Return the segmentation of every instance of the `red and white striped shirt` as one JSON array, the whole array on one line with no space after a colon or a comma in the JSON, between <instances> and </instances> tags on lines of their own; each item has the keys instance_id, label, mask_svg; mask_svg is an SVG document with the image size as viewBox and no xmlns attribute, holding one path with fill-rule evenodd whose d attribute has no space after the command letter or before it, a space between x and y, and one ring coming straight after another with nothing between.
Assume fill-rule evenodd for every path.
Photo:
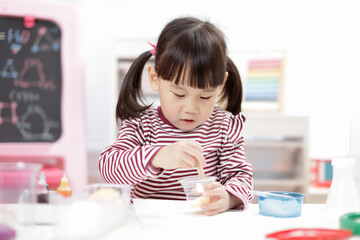
<instances>
[{"instance_id":1,"label":"red and white striped shirt","mask_svg":"<svg viewBox=\"0 0 360 240\"><path fill-rule=\"evenodd\" d=\"M241 113L235 116L222 108L215 107L208 120L198 127L191 131L184 131L173 126L163 115L160 108L150 108L140 114L139 118L123 121L116 142L108 147L100 154L99 165L100 174L105 182L116 184L134 185L132 196L136 198L145 198L179 200L186 200L185 194L182 187L178 181L186 177L198 175L197 169L169 169L165 170L154 168L150 162L160 148L180 140L194 140L200 143L206 162L204 169L206 176L216 176L218 182L222 184L226 190L241 199L244 204L238 208L246 207L252 198L252 194L248 191L252 189L252 169L250 164L245 161L244 142L242 131L245 118ZM168 160L171 161L171 155Z\"/></svg>"}]
</instances>

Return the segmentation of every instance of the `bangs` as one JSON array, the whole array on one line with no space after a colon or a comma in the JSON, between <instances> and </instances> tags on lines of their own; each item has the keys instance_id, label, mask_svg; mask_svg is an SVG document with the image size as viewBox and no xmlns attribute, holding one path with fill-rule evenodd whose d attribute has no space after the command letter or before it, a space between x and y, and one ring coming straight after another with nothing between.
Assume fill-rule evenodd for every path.
<instances>
[{"instance_id":1,"label":"bangs","mask_svg":"<svg viewBox=\"0 0 360 240\"><path fill-rule=\"evenodd\" d=\"M155 69L159 77L167 81L170 81L178 85L183 85L201 89L212 88L219 86L223 84L226 67L226 60L224 54L224 47L219 40L214 38L208 31L200 31L203 29L197 29L197 31L187 31L175 39L173 39L160 55L162 56L155 60Z\"/></svg>"}]
</instances>

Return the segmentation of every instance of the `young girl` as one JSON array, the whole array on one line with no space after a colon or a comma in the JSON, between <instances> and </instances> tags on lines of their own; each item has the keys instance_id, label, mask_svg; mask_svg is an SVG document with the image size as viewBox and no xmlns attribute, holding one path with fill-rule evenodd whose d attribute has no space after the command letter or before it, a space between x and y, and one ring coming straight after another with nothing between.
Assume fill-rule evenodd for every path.
<instances>
[{"instance_id":1,"label":"young girl","mask_svg":"<svg viewBox=\"0 0 360 240\"><path fill-rule=\"evenodd\" d=\"M116 117L123 121L116 141L102 152L99 161L99 169L103 180L109 183L134 185L132 196L136 198L144 198L182 200L186 199L183 189L178 180L197 175L197 167L202 166L206 176L216 176L217 181L206 188L205 194L210 197L211 202L201 206L209 216L234 208L241 209L245 208L252 198L250 191L252 187L252 168L245 160L242 131L245 119L241 113L242 87L240 76L234 64L228 56L223 33L211 23L194 18L186 17L176 19L168 23L160 34L157 44L151 51L146 51L135 60L124 79L117 104ZM141 74L146 63L153 55L155 59L155 66L149 66L148 70L151 88L159 93L161 107L155 108L142 104L141 85ZM215 106L218 101L225 109Z\"/></svg>"}]
</instances>

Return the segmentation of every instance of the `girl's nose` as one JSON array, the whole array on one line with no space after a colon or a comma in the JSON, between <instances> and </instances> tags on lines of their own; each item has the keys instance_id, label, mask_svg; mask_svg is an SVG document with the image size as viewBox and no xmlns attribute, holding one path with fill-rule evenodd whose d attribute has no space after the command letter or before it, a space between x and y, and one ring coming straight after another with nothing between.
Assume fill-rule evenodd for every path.
<instances>
[{"instance_id":1,"label":"girl's nose","mask_svg":"<svg viewBox=\"0 0 360 240\"><path fill-rule=\"evenodd\" d=\"M198 113L198 104L196 100L192 99L188 99L188 101L186 101L184 108L184 112L193 114Z\"/></svg>"}]
</instances>

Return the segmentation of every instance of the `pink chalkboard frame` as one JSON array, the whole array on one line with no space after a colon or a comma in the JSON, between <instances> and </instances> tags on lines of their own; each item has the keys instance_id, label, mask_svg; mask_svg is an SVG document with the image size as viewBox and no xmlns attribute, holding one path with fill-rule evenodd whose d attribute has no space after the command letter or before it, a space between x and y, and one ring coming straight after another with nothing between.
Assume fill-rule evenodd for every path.
<instances>
[{"instance_id":1,"label":"pink chalkboard frame","mask_svg":"<svg viewBox=\"0 0 360 240\"><path fill-rule=\"evenodd\" d=\"M83 62L81 56L79 37L79 16L78 11L75 6L63 3L39 1L17 0L0 0L0 15L6 16L23 17L31 22L31 18L53 21L60 27L62 33L61 46L62 82L61 112L62 134L58 140L52 143L0 143L0 162L13 161L36 162L41 162L47 164L47 159L54 162L54 159L67 175L74 191L81 191L87 184L87 160L85 130L85 104L83 70Z\"/></svg>"}]
</instances>

